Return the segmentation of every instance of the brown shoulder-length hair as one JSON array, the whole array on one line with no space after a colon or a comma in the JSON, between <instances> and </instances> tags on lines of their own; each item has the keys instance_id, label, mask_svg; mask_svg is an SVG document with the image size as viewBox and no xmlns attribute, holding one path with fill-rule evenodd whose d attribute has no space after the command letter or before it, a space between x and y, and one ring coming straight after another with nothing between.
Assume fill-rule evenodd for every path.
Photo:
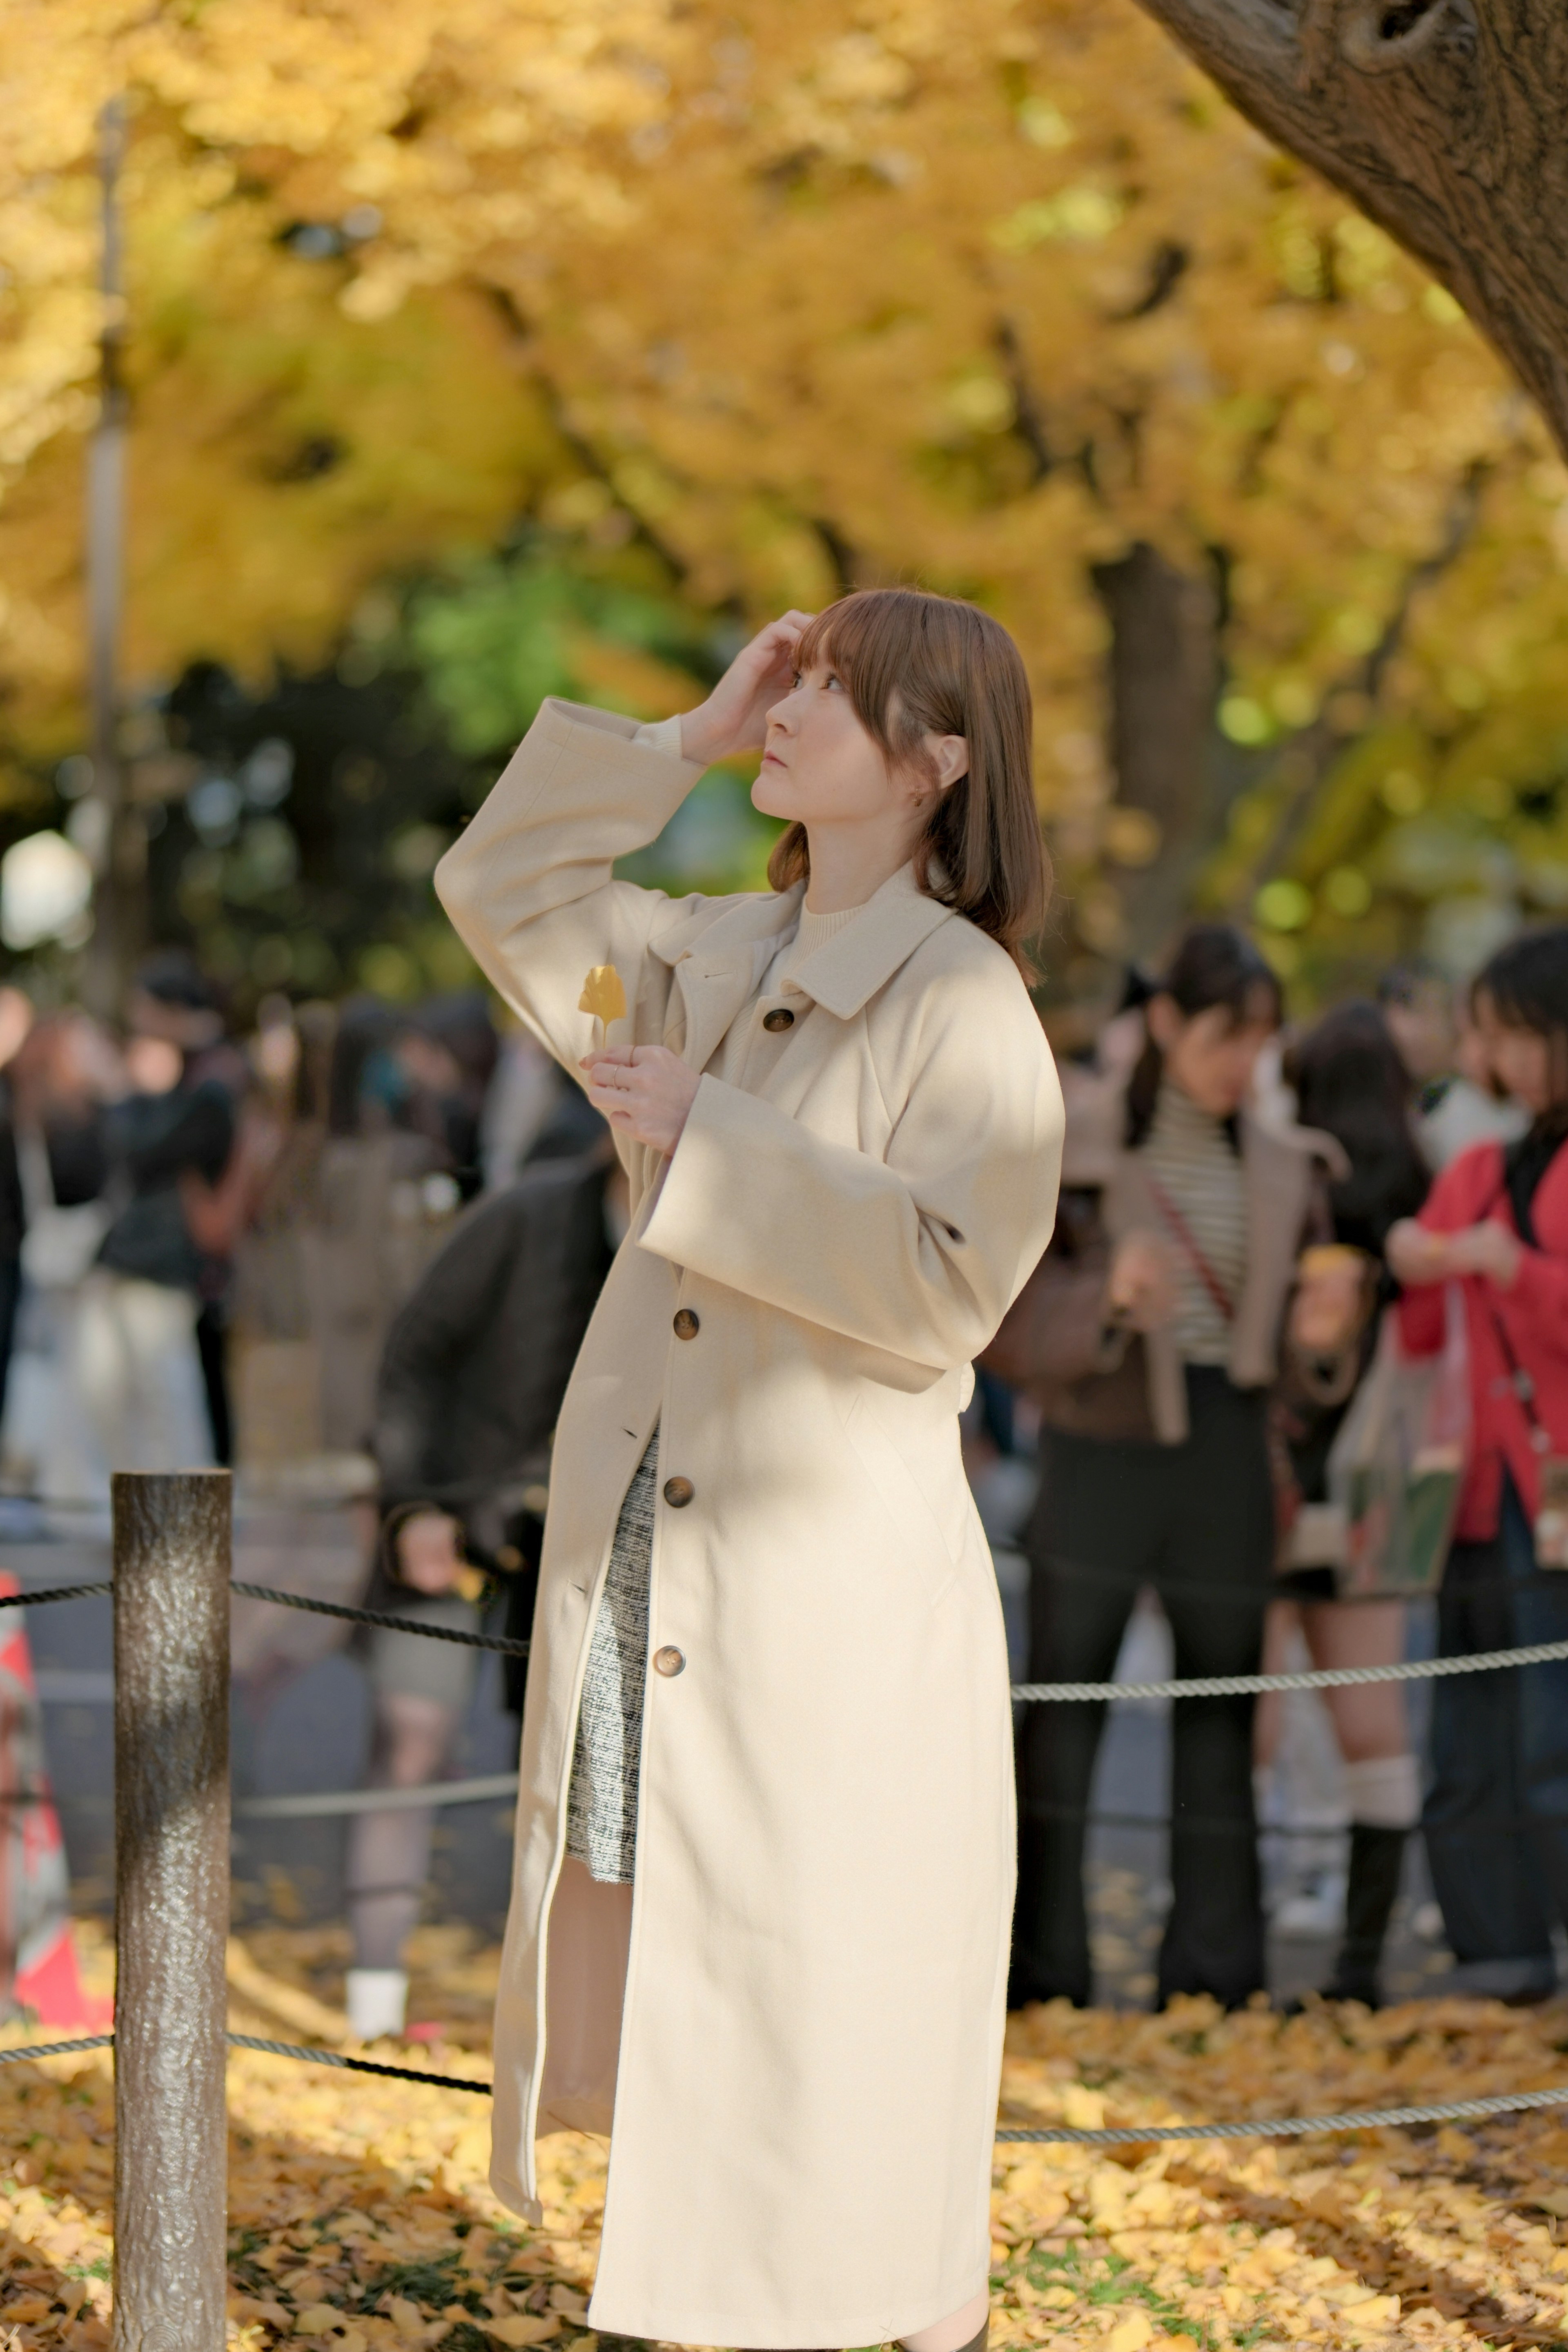
<instances>
[{"instance_id":1,"label":"brown shoulder-length hair","mask_svg":"<svg viewBox=\"0 0 1568 2352\"><path fill-rule=\"evenodd\" d=\"M801 670L830 661L862 724L892 767L912 767L935 775L923 742L926 732L965 737L968 749L968 772L936 796L913 860L919 888L967 918L1008 950L1027 979L1033 973L1026 946L1044 927L1051 874L1032 786L1032 698L1021 657L1010 635L996 620L968 603L904 587L852 593L817 616L803 634L796 657ZM797 821L782 834L768 862L768 879L779 891L810 877L807 829Z\"/></svg>"}]
</instances>

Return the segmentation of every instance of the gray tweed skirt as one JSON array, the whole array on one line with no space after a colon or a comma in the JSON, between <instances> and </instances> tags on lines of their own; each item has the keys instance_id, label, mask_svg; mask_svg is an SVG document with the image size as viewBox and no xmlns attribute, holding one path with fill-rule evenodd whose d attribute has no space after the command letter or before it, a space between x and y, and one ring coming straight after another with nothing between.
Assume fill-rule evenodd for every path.
<instances>
[{"instance_id":1,"label":"gray tweed skirt","mask_svg":"<svg viewBox=\"0 0 1568 2352\"><path fill-rule=\"evenodd\" d=\"M593 1626L579 1717L569 1792L567 1850L601 1884L630 1884L633 1879L640 1749L647 1656L652 1544L656 1504L658 1433L656 1428L624 1497L614 1535L607 1577Z\"/></svg>"}]
</instances>

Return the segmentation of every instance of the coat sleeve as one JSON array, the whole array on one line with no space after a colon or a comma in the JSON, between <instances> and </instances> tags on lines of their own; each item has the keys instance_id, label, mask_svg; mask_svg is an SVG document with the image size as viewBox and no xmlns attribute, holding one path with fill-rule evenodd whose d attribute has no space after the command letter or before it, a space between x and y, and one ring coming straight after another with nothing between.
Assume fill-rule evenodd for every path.
<instances>
[{"instance_id":1,"label":"coat sleeve","mask_svg":"<svg viewBox=\"0 0 1568 2352\"><path fill-rule=\"evenodd\" d=\"M591 1036L590 1018L577 1008L585 976L591 966L612 963L620 973L634 1021L651 940L657 924L676 922L704 903L697 896L681 902L612 877L613 860L652 843L699 779L703 770L677 755L668 726L639 729L633 720L550 698L472 822L435 868L435 890L462 940L500 994L572 1074Z\"/></svg>"},{"instance_id":2,"label":"coat sleeve","mask_svg":"<svg viewBox=\"0 0 1568 2352\"><path fill-rule=\"evenodd\" d=\"M944 1370L967 1363L987 1346L1047 1244L1054 1220L1064 1121L1054 1065L1029 999L1011 974L946 979L929 1000L920 1051L900 1104L885 1160L824 1139L773 1105L705 1076L639 1245L697 1274L847 1338Z\"/></svg>"},{"instance_id":3,"label":"coat sleeve","mask_svg":"<svg viewBox=\"0 0 1568 2352\"><path fill-rule=\"evenodd\" d=\"M1457 1233L1471 1225L1489 1192L1495 1193L1501 1176L1500 1154L1495 1143L1481 1143L1460 1154L1437 1175L1414 1222L1437 1234ZM1399 1293L1396 1307L1400 1342L1408 1356L1434 1355L1441 1349L1445 1336L1445 1284L1434 1283L1406 1287Z\"/></svg>"}]
</instances>

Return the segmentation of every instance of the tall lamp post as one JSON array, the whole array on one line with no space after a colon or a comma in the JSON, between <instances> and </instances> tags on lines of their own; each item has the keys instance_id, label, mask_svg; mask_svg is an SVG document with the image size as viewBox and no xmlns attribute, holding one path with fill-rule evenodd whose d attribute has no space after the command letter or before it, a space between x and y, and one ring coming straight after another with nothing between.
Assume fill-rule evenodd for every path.
<instances>
[{"instance_id":1,"label":"tall lamp post","mask_svg":"<svg viewBox=\"0 0 1568 2352\"><path fill-rule=\"evenodd\" d=\"M129 404L123 380L123 267L120 185L126 140L125 100L115 97L104 106L99 119L100 289L105 309L100 341L99 417L88 448L86 556L92 783L90 800L96 812L88 843L95 871L94 926L86 961L83 991L91 1010L104 1019L118 1013L129 961L137 948L145 863L145 836L128 796L119 745L120 646L123 604L125 446Z\"/></svg>"}]
</instances>

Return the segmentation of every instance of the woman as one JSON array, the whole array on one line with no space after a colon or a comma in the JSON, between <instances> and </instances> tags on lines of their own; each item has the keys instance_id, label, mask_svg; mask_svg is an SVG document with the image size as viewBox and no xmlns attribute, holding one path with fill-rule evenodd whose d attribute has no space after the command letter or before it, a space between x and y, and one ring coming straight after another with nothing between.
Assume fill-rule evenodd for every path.
<instances>
[{"instance_id":1,"label":"woman","mask_svg":"<svg viewBox=\"0 0 1568 2352\"><path fill-rule=\"evenodd\" d=\"M1030 1679L1108 1680L1140 1585L1153 1584L1172 1626L1179 1677L1257 1672L1274 1552L1274 1505L1266 1415L1280 1330L1313 1192L1312 1152L1338 1154L1327 1139L1265 1129L1244 1111L1257 1062L1280 1023L1279 983L1256 950L1230 927L1209 923L1190 929L1146 1005L1145 1045L1128 1077L1076 1076L1070 1091L1059 1238L987 1362L1032 1391L1042 1414L1040 1498L1026 1541L1031 1566ZM1173 1712L1171 1906L1159 1958L1156 1998L1199 1991L1235 2006L1264 1983L1264 1954L1251 1777L1251 1699L1180 1700ZM1082 1870L1087 1807L1105 1707L1085 1704L1030 1707L1019 1737L1019 1881L1009 2002L1091 1999L1092 1971Z\"/></svg>"},{"instance_id":2,"label":"woman","mask_svg":"<svg viewBox=\"0 0 1568 2352\"><path fill-rule=\"evenodd\" d=\"M974 607L900 589L853 595L818 620L792 613L760 633L700 709L651 730L552 700L436 878L476 961L610 1119L630 1171L633 1219L590 1328L559 1420L524 1727L517 1873L498 2008L494 2186L507 2203L537 2218L535 2127L614 2128L593 2326L635 2336L760 2347L904 2342L925 2352L980 2344L986 2329L989 2194L1012 1873L1008 1669L995 1575L962 1472L957 1423L969 1370L1050 1236L1061 1142L1061 1092L1017 960L1044 915L1045 866L1030 777L1030 691L1012 641ZM766 740L755 803L790 821L770 864L773 895L675 901L612 879L612 859L653 840L710 762ZM579 1005L585 972L613 965L631 1009L605 1045Z\"/></svg>"},{"instance_id":3,"label":"woman","mask_svg":"<svg viewBox=\"0 0 1568 2352\"><path fill-rule=\"evenodd\" d=\"M1299 1624L1313 1665L1322 1668L1393 1664L1404 1655L1405 1610L1401 1601L1335 1601L1336 1530L1328 1505L1329 1453L1374 1354L1382 1313L1392 1291L1382 1266L1390 1227L1420 1210L1429 1179L1411 1126L1406 1066L1381 1014L1373 1003L1350 1003L1327 1013L1286 1055L1283 1072L1305 1127L1333 1135L1346 1154L1349 1171L1328 1188L1333 1243L1306 1254L1293 1306L1279 1410L1296 1514L1279 1591L1289 1595L1270 1610L1265 1642L1265 1671L1282 1670L1290 1632ZM1343 1759L1352 1822L1344 1938L1324 1997L1378 2003L1377 1969L1400 1880L1406 1839L1420 1815L1420 1785L1400 1685L1382 1683L1322 1692ZM1259 1706L1258 1757L1267 1761L1283 1722L1280 1700L1271 1694Z\"/></svg>"},{"instance_id":4,"label":"woman","mask_svg":"<svg viewBox=\"0 0 1568 2352\"><path fill-rule=\"evenodd\" d=\"M1439 1653L1446 1656L1568 1638L1568 1591L1545 1570L1568 1567L1568 925L1521 935L1481 971L1472 994L1477 1024L1497 1081L1531 1115L1528 1131L1509 1145L1486 1140L1463 1152L1440 1173L1416 1221L1398 1223L1389 1236L1388 1263L1406 1290L1400 1307L1404 1340L1414 1352L1442 1346L1444 1284L1462 1285L1470 1363L1472 1448L1439 1602ZM1556 1987L1552 1927L1568 1920L1568 1668L1559 1664L1438 1680L1434 1686L1431 1786L1423 1815L1434 1884L1456 1962L1455 1988L1517 2001L1543 1999Z\"/></svg>"}]
</instances>

